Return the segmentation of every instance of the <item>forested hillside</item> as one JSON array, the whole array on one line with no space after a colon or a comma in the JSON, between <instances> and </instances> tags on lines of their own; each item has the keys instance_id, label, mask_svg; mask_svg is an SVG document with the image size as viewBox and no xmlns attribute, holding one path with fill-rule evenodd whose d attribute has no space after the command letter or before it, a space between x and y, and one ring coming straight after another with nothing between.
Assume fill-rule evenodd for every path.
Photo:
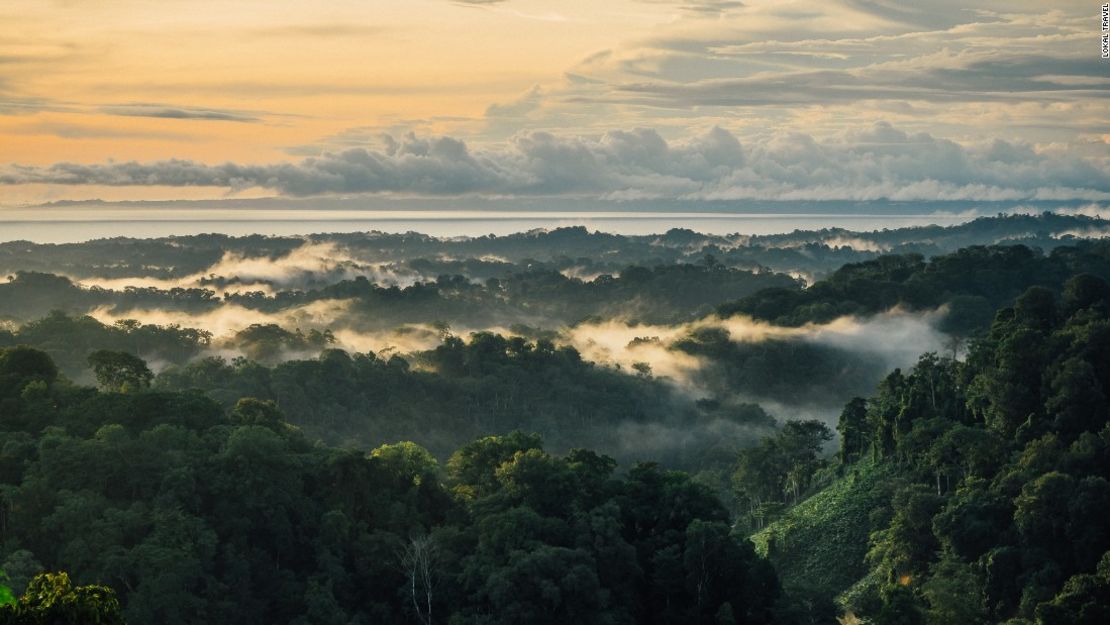
<instances>
[{"instance_id":1,"label":"forested hillside","mask_svg":"<svg viewBox=\"0 0 1110 625\"><path fill-rule=\"evenodd\" d=\"M291 276L272 272L259 275L260 261L305 260L296 250L307 247L330 250L326 263L304 263L297 275L299 286L315 286L355 272L400 284L433 280L440 275L462 275L476 281L539 269L580 276L614 275L629 265L649 266L694 263L710 253L727 266L742 269L766 268L820 279L846 263L859 262L887 254L941 255L974 245L1020 244L1047 250L1074 243L1078 238L1103 236L1110 226L1103 218L1045 212L1037 215L1015 214L982 217L959 225L910 227L867 231L831 228L762 235L739 234L709 235L678 227L661 234L624 235L588 230L580 225L496 236L438 238L413 232L396 234L380 232L317 234L306 237L230 236L214 234L147 239L121 237L69 244L39 244L26 241L0 242L0 272L30 271L65 275L78 280L138 278L167 280L204 276L212 286L240 277L280 283Z\"/></svg>"},{"instance_id":2,"label":"forested hillside","mask_svg":"<svg viewBox=\"0 0 1110 625\"><path fill-rule=\"evenodd\" d=\"M773 287L796 289L800 284L788 275L724 267L711 257L692 263L649 266L625 266L611 274L592 276L588 281L539 266L474 283L461 275L444 275L403 286L379 284L362 275L314 284L311 288L275 288L269 285L208 284L190 287L126 286L120 288L84 287L64 276L18 270L7 283L0 283L0 319L31 320L55 310L83 314L98 310L117 316L149 314L152 310L201 315L234 306L245 316L294 310L318 303L341 301L349 304L341 323L363 329L384 329L407 323L443 322L474 328L520 324L551 326L570 324L592 317L624 316L659 323L685 321L710 313L717 304Z\"/></svg>"},{"instance_id":3,"label":"forested hillside","mask_svg":"<svg viewBox=\"0 0 1110 625\"><path fill-rule=\"evenodd\" d=\"M1110 286L1102 279L1085 273L1067 280L1059 297L1045 288L1032 287L996 316L988 334L974 344L965 362L925 355L912 370L891 372L871 398L849 402L840 418L839 479L756 535L756 542L780 569L789 589L839 601L847 612L875 625L927 623L1035 623L1048 625L1105 623L1110 616L1110 419L1106 390L1110 387ZM753 489L738 481L741 496L756 497Z\"/></svg>"},{"instance_id":4,"label":"forested hillside","mask_svg":"<svg viewBox=\"0 0 1110 625\"><path fill-rule=\"evenodd\" d=\"M311 444L270 402L244 398L228 413L202 394L150 391L126 379L115 392L70 386L45 354L27 347L0 350L0 543L7 558L1 563L18 589L40 570L66 569L78 581L92 580L115 588L130 623L551 623L771 623L783 608L774 572L746 541L730 535L728 513L707 489L682 474L643 463L616 475L614 460L579 448L561 456L546 453L538 436L518 433L480 439L458 449L444 466L411 442L382 446L369 453Z\"/></svg>"},{"instance_id":5,"label":"forested hillside","mask_svg":"<svg viewBox=\"0 0 1110 625\"><path fill-rule=\"evenodd\" d=\"M0 0L0 625L1110 625L1110 64L1110 2L958 0L376 0Z\"/></svg>"},{"instance_id":6,"label":"forested hillside","mask_svg":"<svg viewBox=\"0 0 1110 625\"><path fill-rule=\"evenodd\" d=\"M1110 245L1081 241L1046 253L1020 246L971 248L940 256L893 255L846 266L811 287L773 285L784 276L726 268L711 259L692 265L630 269L610 280L511 278L479 285L454 278L400 289L355 279L313 289L262 295L241 310L297 309L349 296L348 320L414 301L431 315L442 306L540 306L571 319L607 301L651 301L668 324L592 318L555 328L521 327L456 335L448 323L405 326L390 335L411 348L350 351L335 348L347 325L304 327L255 322L217 337L206 329L123 319L115 323L59 312L0 330L0 564L12 589L27 611L45 610L41 597L99 596L88 609L133 623L600 623L724 623L1023 624L1101 623L1110 612L1110 399ZM746 289L767 279L772 285L691 321L736 284ZM944 347L890 371L899 353L943 338ZM45 286L96 297L108 293L37 275ZM839 403L838 423L802 408ZM67 571L70 577L33 577L43 571ZM5 287L24 289L26 273ZM694 293L715 280L719 290Z\"/></svg>"},{"instance_id":7,"label":"forested hillside","mask_svg":"<svg viewBox=\"0 0 1110 625\"><path fill-rule=\"evenodd\" d=\"M585 361L574 348L491 334L474 334L467 341L451 336L435 349L408 357L423 366L415 369L401 356L350 355L340 350L325 351L318 359L289 361L268 368L249 361L202 360L187 366L167 369L157 377L156 387L178 390L200 389L230 408L239 397L252 396L273 400L313 436L339 444L367 446L395 440L415 440L442 458L471 438L518 429L541 433L552 448L562 450L585 445L605 450L623 462L649 460L692 470L727 460L736 450L772 430L776 421L756 404L695 402L646 375L632 375Z\"/></svg>"},{"instance_id":8,"label":"forested hillside","mask_svg":"<svg viewBox=\"0 0 1110 625\"><path fill-rule=\"evenodd\" d=\"M995 310L1009 304L1030 286L1041 286L1059 293L1066 280L1082 272L1110 280L1110 243L1098 239L1059 247L1046 254L1039 249L1018 245L972 247L928 259L916 254L883 256L873 260L845 265L823 280L806 289L769 289L721 306L717 311L723 316L743 314L785 325L828 321L844 315L869 315L899 306L915 309L931 309L944 305L951 310L944 326L953 333L976 334L988 326Z\"/></svg>"}]
</instances>

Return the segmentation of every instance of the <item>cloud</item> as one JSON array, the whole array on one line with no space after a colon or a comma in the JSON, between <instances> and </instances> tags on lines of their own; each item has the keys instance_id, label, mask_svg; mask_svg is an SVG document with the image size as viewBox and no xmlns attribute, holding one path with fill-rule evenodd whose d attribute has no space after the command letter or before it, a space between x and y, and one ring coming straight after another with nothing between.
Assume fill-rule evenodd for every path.
<instances>
[{"instance_id":1,"label":"cloud","mask_svg":"<svg viewBox=\"0 0 1110 625\"><path fill-rule=\"evenodd\" d=\"M676 84L669 81L632 82L615 85L616 90L637 97L635 103L680 107L705 106L778 106L808 104L830 104L870 100L961 102L1022 101L1034 94L1039 97L1064 96L1072 93L1105 97L1106 85L1099 60L1033 55L1000 58L960 59L953 54L954 65L916 66L907 63L899 67L878 65L859 69L823 69L761 74L739 78L710 79Z\"/></svg>"},{"instance_id":2,"label":"cloud","mask_svg":"<svg viewBox=\"0 0 1110 625\"><path fill-rule=\"evenodd\" d=\"M30 97L23 97L11 95L6 95L0 90L0 115L28 115L51 110L57 110L61 107L55 103L44 98ZM0 89L4 86L0 81Z\"/></svg>"},{"instance_id":3,"label":"cloud","mask_svg":"<svg viewBox=\"0 0 1110 625\"><path fill-rule=\"evenodd\" d=\"M159 140L192 141L196 140L195 136L179 133L123 128L116 126L107 126L91 124L79 124L55 121L37 121L32 123L10 126L5 132L12 135L48 135L72 139L103 138L123 138L143 140Z\"/></svg>"},{"instance_id":4,"label":"cloud","mask_svg":"<svg viewBox=\"0 0 1110 625\"><path fill-rule=\"evenodd\" d=\"M237 332L253 324L276 324L285 328L324 329L348 311L351 302L347 300L318 300L302 306L295 307L272 313L248 308L237 304L223 303L218 307L205 312L153 309L137 309L117 310L112 307L105 307L92 310L89 315L108 325L123 319L137 319L146 324L175 325L206 330L213 333L214 337L221 340L230 338Z\"/></svg>"},{"instance_id":5,"label":"cloud","mask_svg":"<svg viewBox=\"0 0 1110 625\"><path fill-rule=\"evenodd\" d=\"M745 7L746 3L736 0L638 0L646 4L668 5L675 6L682 11L694 17L709 17L718 18L729 12Z\"/></svg>"},{"instance_id":6,"label":"cloud","mask_svg":"<svg viewBox=\"0 0 1110 625\"><path fill-rule=\"evenodd\" d=\"M495 103L488 106L485 113L486 118L507 117L519 117L523 116L539 107L542 102L543 90L538 86L533 86L531 89L515 100L507 103Z\"/></svg>"},{"instance_id":7,"label":"cloud","mask_svg":"<svg viewBox=\"0 0 1110 625\"><path fill-rule=\"evenodd\" d=\"M745 7L746 3L733 0L693 0L695 1L686 2L681 5L682 9L689 12L704 15L719 16L727 12Z\"/></svg>"},{"instance_id":8,"label":"cloud","mask_svg":"<svg viewBox=\"0 0 1110 625\"><path fill-rule=\"evenodd\" d=\"M177 288L202 288L213 290L219 298L229 293L260 292L271 294L277 290L306 289L364 276L376 284L405 287L427 277L409 269L390 264L370 262L356 258L349 250L331 242L319 243L307 242L279 256L248 255L227 250L218 261L196 273L176 278L161 278L138 276L113 278L69 276L74 282L86 287L122 290L128 287L168 289Z\"/></svg>"},{"instance_id":9,"label":"cloud","mask_svg":"<svg viewBox=\"0 0 1110 625\"><path fill-rule=\"evenodd\" d=\"M896 366L911 364L922 353L940 348L943 344L943 335L933 327L939 313L915 314L894 310L868 318L843 317L827 324L812 324L800 327L779 326L742 316L723 319L708 317L688 324L668 325L630 324L620 319L580 324L564 331L563 340L578 349L588 360L629 369L638 361L650 364L655 375L668 378L682 386L694 386L693 374L707 367L706 359L673 349L673 343L694 332L712 329L726 330L732 341L739 343L758 343L770 340L801 340L866 354Z\"/></svg>"},{"instance_id":10,"label":"cloud","mask_svg":"<svg viewBox=\"0 0 1110 625\"><path fill-rule=\"evenodd\" d=\"M442 342L442 334L438 329L422 324L409 324L378 331L355 330L349 326L351 316L359 314L352 311L352 300L320 300L272 313L229 303L222 303L219 307L203 312L156 309L138 309L116 310L110 307L102 307L89 312L90 316L108 325L124 319L135 319L145 324L174 325L205 330L213 333L213 350L226 358L241 355L236 345L235 334L253 324L274 324L288 330L332 330L336 341L331 346L355 353L391 351L406 354L434 348ZM312 357L309 353L287 353L283 358L297 358Z\"/></svg>"},{"instance_id":11,"label":"cloud","mask_svg":"<svg viewBox=\"0 0 1110 625\"><path fill-rule=\"evenodd\" d=\"M690 353L678 347L681 340L706 332L719 332L733 343L750 346L774 341L781 345L807 345L832 349L846 358L842 363L845 369L856 369L855 374L847 376L843 382L864 380L866 388L878 382L880 373L895 367L910 367L922 353L947 351L953 345L936 327L946 310L913 313L895 309L869 317L842 317L826 324L810 324L800 327L782 327L740 316L723 319L711 316L691 323L667 326L629 323L619 319L580 324L563 330L560 340L575 347L587 360L633 373L638 365L648 365L652 374L697 398L739 394L735 399L758 402L776 415L797 414L800 409L823 418L833 416L856 389L826 386L848 371L812 370L808 388L787 397L772 389L749 388L741 392L735 385L735 379L723 374L728 367L728 356L712 357ZM814 389L825 389L813 395Z\"/></svg>"},{"instance_id":12,"label":"cloud","mask_svg":"<svg viewBox=\"0 0 1110 625\"><path fill-rule=\"evenodd\" d=\"M280 114L238 110L153 103L131 103L91 106L42 98L7 95L0 91L0 115L30 115L46 112L60 112L87 115L108 115L122 117L139 117L165 119L240 122L245 123L261 122L265 116L276 116ZM281 117L294 117L282 113ZM4 85L0 81L0 89Z\"/></svg>"},{"instance_id":13,"label":"cloud","mask_svg":"<svg viewBox=\"0 0 1110 625\"><path fill-rule=\"evenodd\" d=\"M1014 201L1051 198L1102 201L1110 198L1110 156L1079 156L1040 150L1031 144L1000 139L965 145L926 133L909 132L883 121L849 129L825 139L791 131L770 134L744 143L722 127L668 142L656 129L613 130L600 136L571 136L540 132L519 133L507 141L473 147L452 136L385 135L378 146L330 152L295 163L252 165L229 163L213 165L184 160L90 164L60 163L48 166L12 165L0 169L0 185L31 184L134 186L150 185L272 189L288 197L333 194L386 194L420 196L575 197L618 199L850 201Z\"/></svg>"},{"instance_id":14,"label":"cloud","mask_svg":"<svg viewBox=\"0 0 1110 625\"><path fill-rule=\"evenodd\" d=\"M101 107L98 111L110 115L132 117L144 117L170 119L245 122L257 122L262 120L256 114L239 111L206 108L183 107L158 104L136 103Z\"/></svg>"},{"instance_id":15,"label":"cloud","mask_svg":"<svg viewBox=\"0 0 1110 625\"><path fill-rule=\"evenodd\" d=\"M691 10L648 37L621 42L568 68L560 84L542 84L544 103L515 128L582 128L592 120L622 119L666 129L722 125L748 139L771 128L800 130L821 138L879 118L935 133L982 139L992 135L1077 146L1083 133L1105 133L1105 99L1110 94L1104 68L1089 50L1089 15L1079 2L1057 3L1050 8L1034 2L977 2L973 7L946 0L926 8L900 1L832 0L811 4L754 2L731 8L718 19L697 19Z\"/></svg>"}]
</instances>

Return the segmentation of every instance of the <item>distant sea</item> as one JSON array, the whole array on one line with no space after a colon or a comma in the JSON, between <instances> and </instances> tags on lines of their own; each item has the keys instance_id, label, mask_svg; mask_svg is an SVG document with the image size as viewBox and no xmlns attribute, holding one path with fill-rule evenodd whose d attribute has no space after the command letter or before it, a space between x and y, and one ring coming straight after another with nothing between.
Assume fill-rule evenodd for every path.
<instances>
[{"instance_id":1,"label":"distant sea","mask_svg":"<svg viewBox=\"0 0 1110 625\"><path fill-rule=\"evenodd\" d=\"M589 229L622 234L659 234L673 228L686 228L708 234L768 234L837 227L860 231L928 225L950 225L965 222L977 215L966 213L888 214L821 213L573 211L345 210L293 209L223 209L207 208L140 210L132 208L89 209L53 208L49 209L7 209L0 211L0 241L27 240L43 243L68 243L115 237L139 237L144 238L211 233L234 235L264 234L273 235L375 231L392 233L417 232L439 237L497 235L570 226L584 226Z\"/></svg>"}]
</instances>

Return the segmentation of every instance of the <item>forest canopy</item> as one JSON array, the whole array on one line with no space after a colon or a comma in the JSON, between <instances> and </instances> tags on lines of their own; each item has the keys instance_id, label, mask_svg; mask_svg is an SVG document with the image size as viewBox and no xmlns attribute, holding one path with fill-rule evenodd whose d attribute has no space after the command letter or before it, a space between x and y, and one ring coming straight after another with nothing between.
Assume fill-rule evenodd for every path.
<instances>
[{"instance_id":1,"label":"forest canopy","mask_svg":"<svg viewBox=\"0 0 1110 625\"><path fill-rule=\"evenodd\" d=\"M66 246L55 261L30 244L31 267L0 286L0 308L13 319L0 329L0 579L0 623L42 623L77 618L106 623L365 623L832 624L840 620L878 625L1101 623L1110 612L1110 390L1110 244L1054 238L1044 249L1010 244L943 249L941 242L1072 223L1044 216L980 221L961 229L872 233L896 254L866 253L809 241L816 257L851 261L813 282L743 261L813 236L804 232L738 243L676 230L649 240L579 230L450 241L417 236L211 237ZM153 283L140 287L110 283L145 259ZM255 275L196 274L221 265L253 268ZM436 256L451 249L501 257ZM590 262L554 254L560 249L592 255ZM312 265L322 253L339 254L335 264ZM285 273L294 261L310 263L310 271ZM923 236L938 236L935 247L917 249ZM368 269L397 252L394 266Z\"/></svg>"},{"instance_id":2,"label":"forest canopy","mask_svg":"<svg viewBox=\"0 0 1110 625\"><path fill-rule=\"evenodd\" d=\"M227 412L202 395L131 388L100 390L68 385L45 353L17 346L0 352L0 422L5 442L0 457L0 480L3 484L5 567L18 587L32 569L64 567L78 579L93 579L117 589L126 619L133 623L409 622L444 613L455 623L611 623L717 623L722 613L735 623L768 623L781 608L776 574L747 541L730 533L727 511L708 489L681 473L642 463L618 475L613 459L577 448L559 456L545 452L540 437L519 432L478 439L458 449L444 465L415 443L388 444L367 453L312 444L271 402L244 398Z\"/></svg>"}]
</instances>

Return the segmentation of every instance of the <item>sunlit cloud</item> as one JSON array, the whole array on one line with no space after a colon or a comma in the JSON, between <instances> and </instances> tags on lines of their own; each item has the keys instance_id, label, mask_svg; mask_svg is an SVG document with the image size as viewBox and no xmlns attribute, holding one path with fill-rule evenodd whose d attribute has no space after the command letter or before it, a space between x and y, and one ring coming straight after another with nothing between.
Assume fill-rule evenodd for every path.
<instances>
[{"instance_id":1,"label":"sunlit cloud","mask_svg":"<svg viewBox=\"0 0 1110 625\"><path fill-rule=\"evenodd\" d=\"M6 184L211 188L215 197L229 189L258 188L284 195L383 193L422 195L583 195L629 200L645 198L821 200L831 198L896 201L1105 197L1109 81L1090 41L1093 17L1084 2L997 1L918 3L856 1L616 0L612 3L466 0L367 6L329 1L313 9L288 2L161 4L156 11L135 2L42 4L20 0L0 13L0 121L0 175ZM684 164L664 168L643 158L683 158L682 148L718 127L741 144L744 163L706 173ZM886 147L851 143L852 137L884 123L907 136ZM997 138L1034 156L1010 163L976 152ZM380 147L382 134L407 147L425 145L426 153L404 154ZM639 154L617 153L619 143L635 144Z\"/></svg>"},{"instance_id":2,"label":"sunlit cloud","mask_svg":"<svg viewBox=\"0 0 1110 625\"><path fill-rule=\"evenodd\" d=\"M742 144L735 135L721 128L670 142L655 130L610 131L599 137L556 135L544 132L521 133L500 144L476 148L455 137L383 136L375 148L354 148L307 158L298 163L261 165L213 165L183 160L92 164L60 163L44 167L16 165L0 169L0 184L216 187L231 189L267 188L288 196L359 193L428 196L565 196L630 200L645 199L823 201L827 200L958 201L1081 200L1098 201L1110 199L1110 158L1044 154L1031 144L1001 140L964 145L924 133L908 133L882 120L866 127L852 128L823 140L798 132L783 132Z\"/></svg>"}]
</instances>

